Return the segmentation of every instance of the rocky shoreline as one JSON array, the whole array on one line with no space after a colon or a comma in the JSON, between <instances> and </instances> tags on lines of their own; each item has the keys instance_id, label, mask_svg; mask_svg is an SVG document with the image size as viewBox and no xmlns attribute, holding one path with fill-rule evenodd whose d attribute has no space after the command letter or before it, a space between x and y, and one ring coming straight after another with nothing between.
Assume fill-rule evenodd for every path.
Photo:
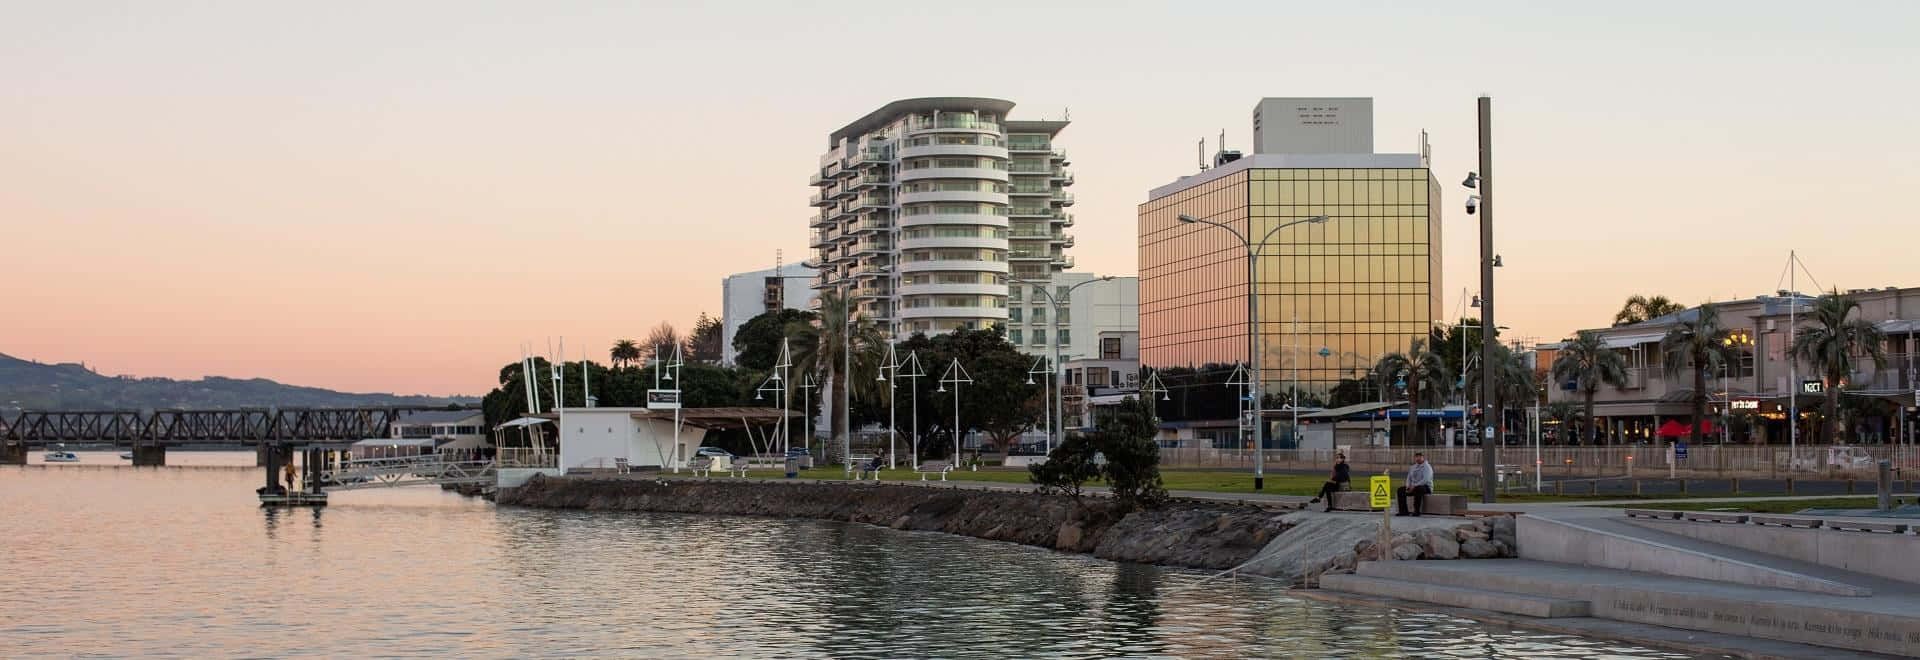
<instances>
[{"instance_id":1,"label":"rocky shoreline","mask_svg":"<svg viewBox=\"0 0 1920 660\"><path fill-rule=\"evenodd\" d=\"M1307 584L1324 572L1350 572L1356 561L1382 557L1378 542L1381 520L1379 515L1327 514L1222 502L1176 501L1159 510L1126 512L1106 497L1073 498L1032 493L868 482L798 482L736 479L536 477L520 487L501 489L494 496L498 504L542 508L805 518L871 524L903 530L933 531L1093 555L1103 559L1212 570L1242 568L1242 572ZM1426 517L1396 519L1388 552L1401 559L1443 559L1514 556L1512 518L1476 519Z\"/></svg>"}]
</instances>

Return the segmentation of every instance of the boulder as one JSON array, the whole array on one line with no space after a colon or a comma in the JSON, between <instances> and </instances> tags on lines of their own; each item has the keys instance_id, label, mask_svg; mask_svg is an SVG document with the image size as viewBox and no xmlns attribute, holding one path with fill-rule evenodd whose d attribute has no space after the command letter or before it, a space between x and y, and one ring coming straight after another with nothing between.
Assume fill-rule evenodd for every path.
<instances>
[{"instance_id":1,"label":"boulder","mask_svg":"<svg viewBox=\"0 0 1920 660\"><path fill-rule=\"evenodd\" d=\"M1481 559L1497 557L1501 555L1499 548L1489 541L1480 539L1473 539L1465 542L1459 546L1460 553L1469 558Z\"/></svg>"},{"instance_id":2,"label":"boulder","mask_svg":"<svg viewBox=\"0 0 1920 660\"><path fill-rule=\"evenodd\" d=\"M1392 553L1394 558L1398 560L1412 560L1420 558L1422 551L1421 546L1410 542L1405 544L1394 546Z\"/></svg>"},{"instance_id":3,"label":"boulder","mask_svg":"<svg viewBox=\"0 0 1920 660\"><path fill-rule=\"evenodd\" d=\"M1064 550L1073 550L1079 545L1085 533L1078 524L1068 523L1060 527L1056 535L1055 549Z\"/></svg>"},{"instance_id":4,"label":"boulder","mask_svg":"<svg viewBox=\"0 0 1920 660\"><path fill-rule=\"evenodd\" d=\"M1477 540L1484 541L1489 539L1489 533L1470 527L1462 527L1455 530L1457 540L1463 543L1473 540Z\"/></svg>"},{"instance_id":5,"label":"boulder","mask_svg":"<svg viewBox=\"0 0 1920 660\"><path fill-rule=\"evenodd\" d=\"M1442 533L1443 534L1422 534L1420 540L1427 558L1432 559L1449 560L1459 558L1460 546L1451 535Z\"/></svg>"}]
</instances>

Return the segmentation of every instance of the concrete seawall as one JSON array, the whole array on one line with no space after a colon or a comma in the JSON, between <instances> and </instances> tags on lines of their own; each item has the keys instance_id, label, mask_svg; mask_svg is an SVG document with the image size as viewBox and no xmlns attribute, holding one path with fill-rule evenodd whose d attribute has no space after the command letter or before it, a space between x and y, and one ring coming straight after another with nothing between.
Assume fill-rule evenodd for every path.
<instances>
[{"instance_id":1,"label":"concrete seawall","mask_svg":"<svg viewBox=\"0 0 1920 660\"><path fill-rule=\"evenodd\" d=\"M755 480L541 477L496 493L496 502L504 505L567 509L761 516L831 520L879 525L904 530L935 531L1093 555L1105 559L1205 569L1227 569L1244 563L1291 527L1283 511L1248 505L1178 502L1158 511L1123 513L1107 498L1087 497L1077 506L1072 498L1026 493L871 483L804 483Z\"/></svg>"}]
</instances>

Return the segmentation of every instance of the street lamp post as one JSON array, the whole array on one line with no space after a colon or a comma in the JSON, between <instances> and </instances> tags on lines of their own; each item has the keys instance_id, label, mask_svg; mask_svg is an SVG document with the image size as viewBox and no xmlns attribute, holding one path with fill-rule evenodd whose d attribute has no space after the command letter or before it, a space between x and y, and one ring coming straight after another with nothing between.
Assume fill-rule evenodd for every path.
<instances>
[{"instance_id":1,"label":"street lamp post","mask_svg":"<svg viewBox=\"0 0 1920 660\"><path fill-rule=\"evenodd\" d=\"M954 393L954 424L953 428L954 450L952 458L957 467L961 457L961 440L959 398L959 385L973 383L956 356L941 377L941 385L937 392L945 392L947 384L952 384Z\"/></svg>"},{"instance_id":2,"label":"street lamp post","mask_svg":"<svg viewBox=\"0 0 1920 660\"><path fill-rule=\"evenodd\" d=\"M1052 371L1054 375L1053 406L1055 418L1049 433L1049 454L1052 444L1051 432L1058 432L1063 442L1065 437L1063 384L1062 377L1064 370L1059 350L1061 306L1063 301L1046 289L1049 282L1021 279L1010 279L1009 282L1041 285L1036 289L1047 299L1053 314L1050 324L1053 332L1050 342L1052 357ZM1105 282L1113 280L1114 276L1103 276L1098 278L1077 283L1068 287L1065 296L1070 301L1072 292L1080 287L1097 282Z\"/></svg>"},{"instance_id":3,"label":"street lamp post","mask_svg":"<svg viewBox=\"0 0 1920 660\"><path fill-rule=\"evenodd\" d=\"M1183 223L1195 223L1211 225L1228 231L1237 239L1241 241L1247 252L1247 326L1249 353L1249 361L1252 365L1250 390L1255 418L1255 439L1254 490L1263 489L1264 475L1264 403L1261 399L1261 368L1259 350L1256 265L1260 246L1264 245L1281 229L1304 223L1320 224L1327 221L1329 216L1319 215L1283 223L1272 228L1256 243L1249 240L1247 235L1226 224L1197 218L1187 214L1180 214L1177 219ZM1253 220L1249 219L1249 229Z\"/></svg>"}]
</instances>

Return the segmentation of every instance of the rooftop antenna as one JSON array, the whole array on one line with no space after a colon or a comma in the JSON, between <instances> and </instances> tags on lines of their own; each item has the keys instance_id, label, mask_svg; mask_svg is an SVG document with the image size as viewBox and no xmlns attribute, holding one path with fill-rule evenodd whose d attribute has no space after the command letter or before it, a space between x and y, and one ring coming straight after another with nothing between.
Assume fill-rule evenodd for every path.
<instances>
[{"instance_id":1,"label":"rooftop antenna","mask_svg":"<svg viewBox=\"0 0 1920 660\"><path fill-rule=\"evenodd\" d=\"M1207 170L1208 166L1205 154L1204 137L1198 141L1196 155L1199 166L1199 170L1203 172Z\"/></svg>"},{"instance_id":2,"label":"rooftop antenna","mask_svg":"<svg viewBox=\"0 0 1920 660\"><path fill-rule=\"evenodd\" d=\"M1070 107L1063 107L1063 121L1070 121Z\"/></svg>"}]
</instances>

